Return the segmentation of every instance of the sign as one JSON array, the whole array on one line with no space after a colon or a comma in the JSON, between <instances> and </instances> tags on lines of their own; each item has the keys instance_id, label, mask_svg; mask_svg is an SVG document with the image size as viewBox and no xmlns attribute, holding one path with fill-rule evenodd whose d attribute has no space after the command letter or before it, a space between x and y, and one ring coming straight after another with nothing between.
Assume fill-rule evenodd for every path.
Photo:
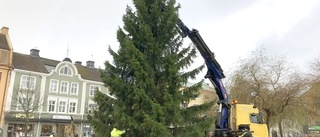
<instances>
[{"instance_id":1,"label":"sign","mask_svg":"<svg viewBox=\"0 0 320 137\"><path fill-rule=\"evenodd\" d=\"M308 128L309 130L314 131L320 131L320 126L312 126Z\"/></svg>"},{"instance_id":2,"label":"sign","mask_svg":"<svg viewBox=\"0 0 320 137\"><path fill-rule=\"evenodd\" d=\"M71 120L71 116L61 115L53 115L52 119L56 119L65 120Z\"/></svg>"},{"instance_id":3,"label":"sign","mask_svg":"<svg viewBox=\"0 0 320 137\"><path fill-rule=\"evenodd\" d=\"M16 114L16 118L27 118L26 114ZM29 115L29 119L33 119L34 117L34 115L30 114Z\"/></svg>"}]
</instances>

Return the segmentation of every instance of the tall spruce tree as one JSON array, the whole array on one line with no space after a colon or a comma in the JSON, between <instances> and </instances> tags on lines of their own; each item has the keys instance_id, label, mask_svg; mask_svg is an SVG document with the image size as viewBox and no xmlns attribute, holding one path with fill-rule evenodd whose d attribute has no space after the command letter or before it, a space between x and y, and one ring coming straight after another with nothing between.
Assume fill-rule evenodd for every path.
<instances>
[{"instance_id":1,"label":"tall spruce tree","mask_svg":"<svg viewBox=\"0 0 320 137\"><path fill-rule=\"evenodd\" d=\"M196 106L185 108L181 108L181 103L194 99L199 96L199 91L202 86L203 80L190 87L182 88L188 81L188 79L194 79L197 74L204 68L204 64L190 71L184 72L183 70L189 67L192 63L197 54L196 49L191 46L182 46L182 40L179 29L176 25L178 18L178 12L179 6L175 6L175 0L133 0L135 10L128 6L123 17L124 27L118 29L117 36L120 46L119 51L114 51L109 46L109 52L113 57L113 63L105 61L105 74L102 75L102 80L109 89L111 95L115 96L116 100L100 92L95 95L94 100L98 106L88 117L90 123L98 136L109 136L113 126L119 129L128 130L123 136L134 137L169 137L173 136L178 137L202 137L212 124L213 120L209 118L204 118L199 115L209 110L213 104L212 102Z\"/></svg>"}]
</instances>

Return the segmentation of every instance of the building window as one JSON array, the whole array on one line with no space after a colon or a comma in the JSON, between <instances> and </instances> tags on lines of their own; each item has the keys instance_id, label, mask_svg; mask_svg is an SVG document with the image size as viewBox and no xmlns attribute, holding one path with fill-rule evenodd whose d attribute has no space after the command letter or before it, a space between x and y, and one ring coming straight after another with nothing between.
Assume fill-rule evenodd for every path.
<instances>
[{"instance_id":1,"label":"building window","mask_svg":"<svg viewBox=\"0 0 320 137\"><path fill-rule=\"evenodd\" d=\"M64 68L63 66L60 70L60 74L67 75L71 75L72 73L71 68L70 68L66 66Z\"/></svg>"},{"instance_id":2,"label":"building window","mask_svg":"<svg viewBox=\"0 0 320 137\"><path fill-rule=\"evenodd\" d=\"M15 136L14 137L32 137L36 136L34 134L36 130L35 129L35 125L30 123L28 125L22 124L21 124L12 123L8 124L8 133L7 137L13 137L13 134L15 134ZM9 132L10 130L11 132L11 133ZM12 133L13 131L14 133Z\"/></svg>"},{"instance_id":3,"label":"building window","mask_svg":"<svg viewBox=\"0 0 320 137\"><path fill-rule=\"evenodd\" d=\"M56 67L55 66L45 65L44 65L47 71L50 73L55 70Z\"/></svg>"},{"instance_id":4,"label":"building window","mask_svg":"<svg viewBox=\"0 0 320 137\"><path fill-rule=\"evenodd\" d=\"M65 111L66 109L66 102L64 101L60 101L59 104L59 112L67 112Z\"/></svg>"},{"instance_id":5,"label":"building window","mask_svg":"<svg viewBox=\"0 0 320 137\"><path fill-rule=\"evenodd\" d=\"M78 83L72 83L71 85L71 89L70 93L73 94L77 94L78 93L78 89L79 85Z\"/></svg>"},{"instance_id":6,"label":"building window","mask_svg":"<svg viewBox=\"0 0 320 137\"><path fill-rule=\"evenodd\" d=\"M50 92L57 92L58 90L58 80L51 80L50 83Z\"/></svg>"},{"instance_id":7,"label":"building window","mask_svg":"<svg viewBox=\"0 0 320 137\"><path fill-rule=\"evenodd\" d=\"M94 96L96 91L101 89L100 88L99 86L90 86L89 96L90 94L90 96Z\"/></svg>"},{"instance_id":8,"label":"building window","mask_svg":"<svg viewBox=\"0 0 320 137\"><path fill-rule=\"evenodd\" d=\"M53 100L49 100L49 105L48 112L55 112L55 102L57 102Z\"/></svg>"},{"instance_id":9,"label":"building window","mask_svg":"<svg viewBox=\"0 0 320 137\"><path fill-rule=\"evenodd\" d=\"M52 132L53 134L53 127L56 125L42 125L41 128L41 135L39 136L50 136L51 134Z\"/></svg>"},{"instance_id":10,"label":"building window","mask_svg":"<svg viewBox=\"0 0 320 137\"><path fill-rule=\"evenodd\" d=\"M19 111L26 111L31 108L32 108L33 104L34 103L30 100L28 100L28 97L23 96L25 95L19 95L17 98L17 107Z\"/></svg>"},{"instance_id":11,"label":"building window","mask_svg":"<svg viewBox=\"0 0 320 137\"><path fill-rule=\"evenodd\" d=\"M76 103L74 102L70 102L69 105L69 113L75 113L76 111Z\"/></svg>"},{"instance_id":12,"label":"building window","mask_svg":"<svg viewBox=\"0 0 320 137\"><path fill-rule=\"evenodd\" d=\"M64 81L61 82L60 93L68 93L68 82Z\"/></svg>"},{"instance_id":13,"label":"building window","mask_svg":"<svg viewBox=\"0 0 320 137\"><path fill-rule=\"evenodd\" d=\"M188 108L188 106L189 102L185 101L184 101L181 106L183 107L181 108Z\"/></svg>"},{"instance_id":14,"label":"building window","mask_svg":"<svg viewBox=\"0 0 320 137\"><path fill-rule=\"evenodd\" d=\"M88 112L90 113L94 112L92 111L94 110L97 108L97 104L90 103L88 106Z\"/></svg>"},{"instance_id":15,"label":"building window","mask_svg":"<svg viewBox=\"0 0 320 137\"><path fill-rule=\"evenodd\" d=\"M24 75L21 77L20 88L20 89L24 89L31 90L35 89L35 84L36 78L32 76L28 76Z\"/></svg>"}]
</instances>

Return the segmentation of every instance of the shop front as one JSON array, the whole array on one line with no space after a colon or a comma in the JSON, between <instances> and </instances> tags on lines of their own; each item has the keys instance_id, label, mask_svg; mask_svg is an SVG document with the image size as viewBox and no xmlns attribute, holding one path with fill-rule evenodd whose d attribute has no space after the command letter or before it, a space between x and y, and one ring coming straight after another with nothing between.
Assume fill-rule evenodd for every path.
<instances>
[{"instance_id":1,"label":"shop front","mask_svg":"<svg viewBox=\"0 0 320 137\"><path fill-rule=\"evenodd\" d=\"M25 137L26 134L27 136L28 137L34 137L35 133L36 134L34 129L35 125L34 123L27 124L27 125L23 123L17 122L15 123L9 123L8 126L7 135L4 136L11 137Z\"/></svg>"},{"instance_id":2,"label":"shop front","mask_svg":"<svg viewBox=\"0 0 320 137\"><path fill-rule=\"evenodd\" d=\"M73 124L75 128L75 135L76 133L80 137L84 136L87 137L91 135L92 131L85 127L91 127L81 122L82 116L78 115L72 116L75 122L71 122L71 116L63 115L51 115L43 114L39 117L35 119L30 119L27 125L23 119L14 117L6 116L5 119L6 125L3 130L3 136L6 137L23 137L27 134L27 137L49 137L52 133L57 137L68 137L68 135L71 131L71 128Z\"/></svg>"}]
</instances>

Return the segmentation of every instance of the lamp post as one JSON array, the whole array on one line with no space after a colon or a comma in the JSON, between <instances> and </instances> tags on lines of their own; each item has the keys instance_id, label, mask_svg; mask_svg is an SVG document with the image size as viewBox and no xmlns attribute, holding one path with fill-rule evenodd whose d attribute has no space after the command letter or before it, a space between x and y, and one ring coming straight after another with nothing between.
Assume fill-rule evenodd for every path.
<instances>
[{"instance_id":1,"label":"lamp post","mask_svg":"<svg viewBox=\"0 0 320 137\"><path fill-rule=\"evenodd\" d=\"M173 126L172 122L169 127L170 130L172 135L174 135L174 130L175 126Z\"/></svg>"},{"instance_id":2,"label":"lamp post","mask_svg":"<svg viewBox=\"0 0 320 137\"><path fill-rule=\"evenodd\" d=\"M255 107L256 105L256 98L258 95L259 94L255 91L253 91L252 93L251 91L251 95L253 98L253 103Z\"/></svg>"}]
</instances>

